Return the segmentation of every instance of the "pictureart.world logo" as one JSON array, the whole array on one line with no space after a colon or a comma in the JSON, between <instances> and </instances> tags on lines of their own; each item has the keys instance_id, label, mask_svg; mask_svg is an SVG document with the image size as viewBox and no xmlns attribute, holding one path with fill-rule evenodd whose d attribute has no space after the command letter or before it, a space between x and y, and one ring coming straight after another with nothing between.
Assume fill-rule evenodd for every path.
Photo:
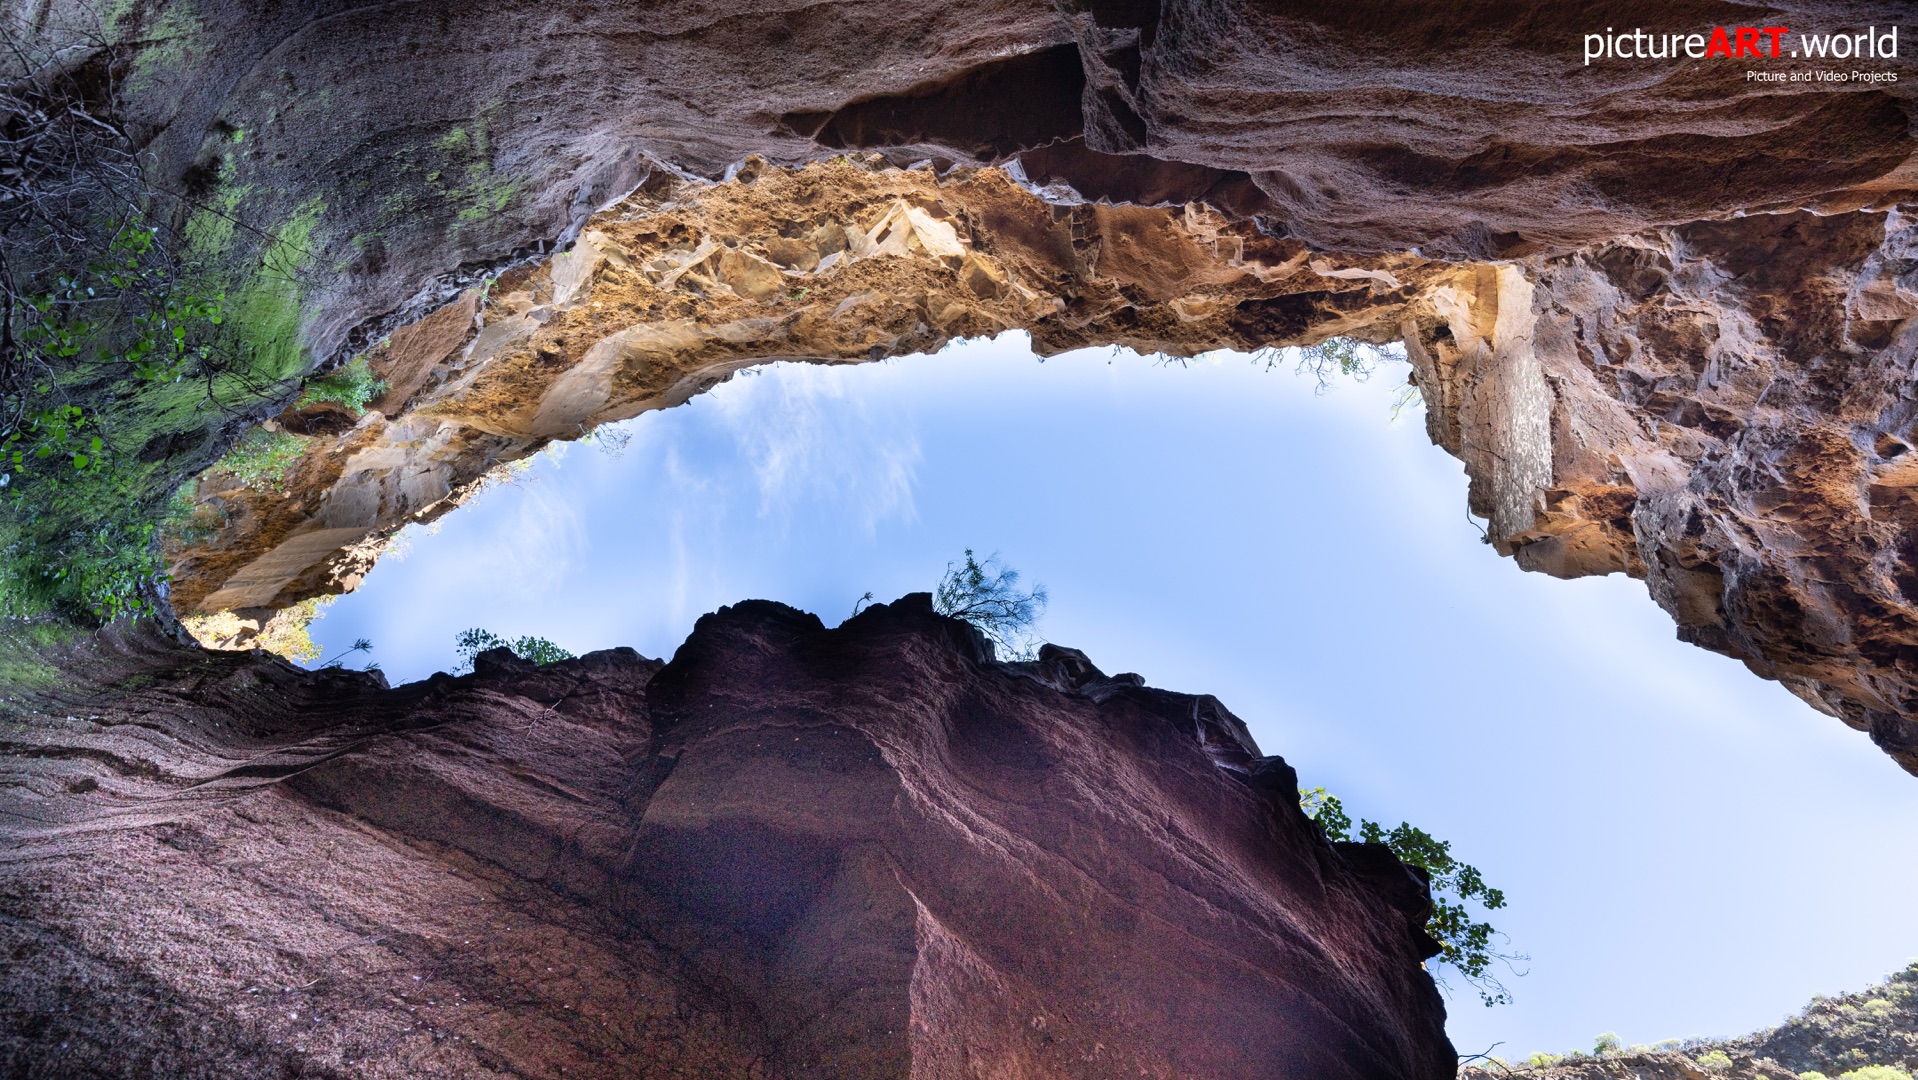
<instances>
[{"instance_id":1,"label":"pictureart.world logo","mask_svg":"<svg viewBox=\"0 0 1918 1080\"><path fill-rule=\"evenodd\" d=\"M1882 30L1874 26L1858 32L1822 34L1808 33L1795 34L1786 26L1714 27L1708 32L1676 33L1653 33L1636 27L1625 33L1608 27L1604 33L1585 33L1583 45L1585 65L1601 60L1800 59L1883 60L1898 59L1898 26Z\"/></svg>"}]
</instances>

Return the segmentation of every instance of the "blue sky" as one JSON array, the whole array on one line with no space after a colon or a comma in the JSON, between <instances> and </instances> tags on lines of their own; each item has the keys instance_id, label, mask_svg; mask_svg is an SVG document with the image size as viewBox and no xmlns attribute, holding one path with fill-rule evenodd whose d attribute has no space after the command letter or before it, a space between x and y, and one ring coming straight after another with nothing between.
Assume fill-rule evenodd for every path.
<instances>
[{"instance_id":1,"label":"blue sky","mask_svg":"<svg viewBox=\"0 0 1918 1080\"><path fill-rule=\"evenodd\" d=\"M1415 823L1448 840L1511 899L1494 921L1531 960L1510 984L1517 1004L1488 1010L1466 991L1453 996L1450 1030L1461 1052L1588 1049L1601 1031L1635 1042L1744 1032L1776 1022L1815 994L1859 988L1916 957L1918 783L1857 734L1728 659L1682 644L1641 584L1621 576L1565 582L1521 572L1486 546L1466 514L1462 467L1427 441L1416 409L1392 422L1391 397L1402 368L1319 395L1309 379L1223 353L1182 365L1100 350L1036 361L1022 335L922 356L841 369L784 364L742 376L683 407L621 424L624 450L577 445L541 458L524 482L489 492L387 561L313 626L328 657L360 636L395 682L454 665L453 635L468 627L547 637L577 652L621 644L669 657L700 614L746 597L779 599L838 622L868 589L883 600L930 587L965 547L997 553L1051 592L1042 636L1084 650L1107 672L1136 671L1157 687L1216 694L1309 784L1329 786L1356 816Z\"/></svg>"}]
</instances>

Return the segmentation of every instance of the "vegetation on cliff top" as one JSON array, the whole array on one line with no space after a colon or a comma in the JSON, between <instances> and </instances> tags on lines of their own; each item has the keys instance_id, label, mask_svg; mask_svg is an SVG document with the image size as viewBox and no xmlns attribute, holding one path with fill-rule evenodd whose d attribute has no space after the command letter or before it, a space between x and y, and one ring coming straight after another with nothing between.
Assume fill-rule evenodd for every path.
<instances>
[{"instance_id":1,"label":"vegetation on cliff top","mask_svg":"<svg viewBox=\"0 0 1918 1080\"><path fill-rule=\"evenodd\" d=\"M1020 573L1002 562L997 553L980 562L972 549L965 549L963 559L951 562L933 594L933 606L939 613L968 622L981 631L1002 658L1030 661L1037 653L1039 641L1033 629L1048 604L1048 594L1043 584L1024 590L1019 589Z\"/></svg>"},{"instance_id":2,"label":"vegetation on cliff top","mask_svg":"<svg viewBox=\"0 0 1918 1080\"><path fill-rule=\"evenodd\" d=\"M1834 998L1815 996L1803 1010L1773 1028L1735 1039L1673 1039L1649 1045L1626 1045L1614 1034L1599 1035L1592 1050L1534 1054L1520 1065L1489 1055L1474 1055L1484 1063L1461 1073L1465 1080L1487 1080L1514 1075L1542 1080L1599 1080L1619 1075L1622 1066L1646 1080L1688 1078L1703 1073L1732 1080L1911 1080L1918 1067L1918 961L1871 987Z\"/></svg>"},{"instance_id":3,"label":"vegetation on cliff top","mask_svg":"<svg viewBox=\"0 0 1918 1080\"><path fill-rule=\"evenodd\" d=\"M529 635L509 640L489 630L473 627L456 636L456 650L462 660L455 670L456 674L471 672L479 654L497 648L506 648L522 659L539 664L545 664L574 658L575 654L545 638Z\"/></svg>"},{"instance_id":4,"label":"vegetation on cliff top","mask_svg":"<svg viewBox=\"0 0 1918 1080\"><path fill-rule=\"evenodd\" d=\"M1455 969L1489 1006L1511 1003L1511 993L1496 976L1493 965L1528 958L1498 951L1493 940L1504 937L1487 922L1473 918L1468 902L1490 911L1505 907L1504 892L1487 885L1480 870L1453 857L1450 842L1438 840L1423 830L1404 822L1389 830L1377 822L1360 819L1354 836L1354 823L1338 798L1322 787L1300 790L1301 806L1332 841L1385 844L1402 862L1426 872L1433 905L1424 929L1441 947L1436 963ZM1434 975L1444 985L1441 973Z\"/></svg>"}]
</instances>

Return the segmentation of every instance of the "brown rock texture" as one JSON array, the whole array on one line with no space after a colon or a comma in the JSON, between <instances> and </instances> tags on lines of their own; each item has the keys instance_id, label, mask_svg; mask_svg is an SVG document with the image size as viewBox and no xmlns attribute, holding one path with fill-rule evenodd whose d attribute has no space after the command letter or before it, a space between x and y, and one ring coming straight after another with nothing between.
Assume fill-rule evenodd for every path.
<instances>
[{"instance_id":1,"label":"brown rock texture","mask_svg":"<svg viewBox=\"0 0 1918 1080\"><path fill-rule=\"evenodd\" d=\"M1428 403L1433 440L1463 458L1473 478L1471 511L1489 520L1489 539L1526 568L1566 577L1621 571L1643 578L1686 640L1732 656L1870 736L1909 771L1918 772L1918 519L1905 457L1914 441L1918 230L1904 211L1885 213L1756 215L1645 233L1565 257L1479 271L1474 281L1433 297L1445 320L1408 334L1406 341Z\"/></svg>"},{"instance_id":2,"label":"brown rock texture","mask_svg":"<svg viewBox=\"0 0 1918 1080\"><path fill-rule=\"evenodd\" d=\"M781 360L851 363L935 350L953 339L1026 329L1042 354L1107 343L1183 355L1225 346L1251 349L1348 333L1396 336L1402 313L1423 284L1453 276L1452 267L1406 256L1327 259L1197 204L1158 208L1048 204L994 168L938 174L842 160L788 171L753 160L729 183L654 184L591 220L571 251L512 269L489 284L394 332L368 358L393 388L349 429L313 432L301 463L282 486L250 488L216 472L202 478L197 494L207 519L225 522L215 535L170 549L171 600L180 613L257 612L353 588L399 526L448 512L497 470L555 440L580 438L601 424L680 404L752 364Z\"/></svg>"},{"instance_id":3,"label":"brown rock texture","mask_svg":"<svg viewBox=\"0 0 1918 1080\"><path fill-rule=\"evenodd\" d=\"M188 650L147 630L14 647L16 670L41 670L6 696L0 776L0 1067L10 1076L1354 1077L1451 1077L1438 993L1423 969L1423 883L1378 846L1329 844L1299 811L1293 770L1259 750L1217 700L1147 689L1135 675L1104 676L1076 651L1051 648L1035 663L997 663L970 626L934 615L922 593L827 629L809 614L754 601L705 617L669 665L619 649L540 668L495 650L469 675L387 689L375 674L300 671L268 656Z\"/></svg>"},{"instance_id":4,"label":"brown rock texture","mask_svg":"<svg viewBox=\"0 0 1918 1080\"><path fill-rule=\"evenodd\" d=\"M1649 228L1760 210L1889 206L1918 187L1909 58L1898 83L1838 87L1747 81L1751 60L1584 61L1584 35L1612 26L1670 33L1773 24L1816 34L1894 26L1911 13L1903 0L1684 0L1599 6L1472 0L1437 5L1409 0L1017 0L674 3L409 0L372 7L335 0L132 0L103 15L86 0L43 0L7 11L14 29L43 44L88 32L128 43L132 126L153 152L160 184L269 232L303 211L321 216L312 244L311 275L304 336L324 356L369 321L438 304L464 268L577 234L587 217L654 173L715 179L754 152L786 165L863 147L899 162L1016 163L1038 183L1068 183L1089 197L1139 203L1212 202L1321 249L1471 259L1559 252ZM251 244L244 229L225 256L244 267ZM1769 71L1818 67L1779 59Z\"/></svg>"},{"instance_id":5,"label":"brown rock texture","mask_svg":"<svg viewBox=\"0 0 1918 1080\"><path fill-rule=\"evenodd\" d=\"M1749 80L1750 60L1585 60L1584 35L1608 28L1678 33L1757 24L1823 34L1896 26L1910 11L1902 0L1618 4L1035 0L650 5L593 0L482 5L135 0L104 15L78 0L47 0L0 16L31 45L120 43L129 120L199 257L234 270L236 294L294 305L300 340L314 359L370 350L396 389L355 425L332 409L286 419L316 441L285 499L261 499L213 477L203 492L231 527L212 543L172 551L181 611L232 610L255 621L295 600L352 587L396 525L446 511L497 465L605 421L681 400L745 363L789 357L843 361L929 349L955 335L1028 328L1043 349L1112 342L1175 352L1283 345L1338 334L1408 342L1442 443L1466 460L1490 540L1534 570L1641 573L1687 638L1742 658L1917 767L1902 449L1910 258L1900 238L1918 187L1910 57L1861 65L1901 75L1895 83L1792 83ZM300 243L273 256L286 280L261 285L262 258L291 227ZM1783 58L1762 65L1773 74L1831 65ZM863 165L782 169L847 153Z\"/></svg>"}]
</instances>

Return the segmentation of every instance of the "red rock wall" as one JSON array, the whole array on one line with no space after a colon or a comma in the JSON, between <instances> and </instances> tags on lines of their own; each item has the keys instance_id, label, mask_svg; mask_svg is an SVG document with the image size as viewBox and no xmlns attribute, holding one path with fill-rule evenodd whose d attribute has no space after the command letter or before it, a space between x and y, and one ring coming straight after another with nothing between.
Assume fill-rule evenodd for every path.
<instances>
[{"instance_id":1,"label":"red rock wall","mask_svg":"<svg viewBox=\"0 0 1918 1080\"><path fill-rule=\"evenodd\" d=\"M1425 957L1423 885L1380 849L1326 843L1299 811L1292 769L1257 752L1241 723L1214 700L1149 689L1056 648L1032 664L993 664L968 626L933 615L923 594L871 609L834 631L785 606L753 601L707 616L668 666L619 649L543 668L490 652L475 675L384 690L373 675L298 673L270 658L199 653L147 638L72 645L49 656L90 679L13 704L0 771L0 951L11 958L0 992L0 1061L9 1076L669 1076L838 1077L1450 1077L1454 1061Z\"/></svg>"}]
</instances>

